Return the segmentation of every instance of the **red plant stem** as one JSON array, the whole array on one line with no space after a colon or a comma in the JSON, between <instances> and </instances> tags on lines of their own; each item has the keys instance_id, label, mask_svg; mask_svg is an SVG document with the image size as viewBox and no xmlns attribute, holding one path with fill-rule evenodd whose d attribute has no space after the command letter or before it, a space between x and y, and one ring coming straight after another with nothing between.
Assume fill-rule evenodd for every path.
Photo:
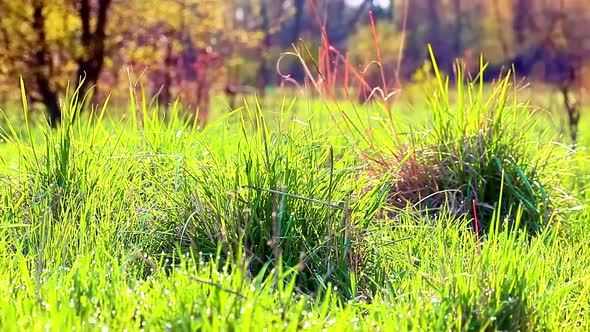
<instances>
[{"instance_id":1,"label":"red plant stem","mask_svg":"<svg viewBox=\"0 0 590 332\"><path fill-rule=\"evenodd\" d=\"M334 92L336 88L337 78L338 78L339 62L337 61L333 61L332 78L331 80L332 84L331 88ZM329 49L328 52L329 54Z\"/></svg>"},{"instance_id":2,"label":"red plant stem","mask_svg":"<svg viewBox=\"0 0 590 332\"><path fill-rule=\"evenodd\" d=\"M321 30L321 44L318 62L318 67L322 67L322 70L319 69L320 78L323 78L324 82L322 82L322 85L325 86L328 91L331 98L334 99L333 91L329 90L331 77L329 72L324 72L325 68L321 66L327 64L329 69L330 59L330 45L329 40L327 34L325 23L320 16L316 0L310 0L311 11L314 15L317 23Z\"/></svg>"},{"instance_id":3,"label":"red plant stem","mask_svg":"<svg viewBox=\"0 0 590 332\"><path fill-rule=\"evenodd\" d=\"M318 54L318 68L317 66L318 74L318 78L317 82L321 82L318 87L322 94L330 91L329 86L329 72L328 63L326 59L327 55L327 52L324 46L320 46Z\"/></svg>"},{"instance_id":4,"label":"red plant stem","mask_svg":"<svg viewBox=\"0 0 590 332\"><path fill-rule=\"evenodd\" d=\"M349 55L348 51L345 55L345 59L344 74L344 85L345 89L349 89L349 68L348 63Z\"/></svg>"}]
</instances>

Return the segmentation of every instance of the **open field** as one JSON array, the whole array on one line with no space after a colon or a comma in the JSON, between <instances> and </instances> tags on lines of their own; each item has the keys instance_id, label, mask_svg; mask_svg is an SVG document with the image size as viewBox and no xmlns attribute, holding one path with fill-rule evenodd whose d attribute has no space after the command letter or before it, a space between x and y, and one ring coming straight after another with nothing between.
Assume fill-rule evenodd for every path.
<instances>
[{"instance_id":1,"label":"open field","mask_svg":"<svg viewBox=\"0 0 590 332\"><path fill-rule=\"evenodd\" d=\"M29 123L26 104L21 120L3 120L0 147L0 327L1 331L73 330L105 331L274 330L414 330L511 330L584 331L590 329L590 167L590 129L583 113L578 150L571 150L554 117L525 103L507 80L484 90L476 84L445 91L444 86L424 94L425 103L406 108L399 103L392 114L378 104L356 105L301 98L271 99L259 106L249 97L247 106L231 112L220 111L203 131L192 128L174 109L166 115L132 104L122 120L111 115L109 105L93 116L83 115L72 124L66 119L57 130ZM73 97L69 104L69 115L78 107Z\"/></svg>"}]
</instances>

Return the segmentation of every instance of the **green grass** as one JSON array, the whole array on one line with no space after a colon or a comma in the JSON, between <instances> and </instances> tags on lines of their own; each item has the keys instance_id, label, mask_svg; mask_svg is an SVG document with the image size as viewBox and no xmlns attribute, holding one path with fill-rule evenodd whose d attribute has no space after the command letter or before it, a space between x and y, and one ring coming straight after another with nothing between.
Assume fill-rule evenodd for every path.
<instances>
[{"instance_id":1,"label":"green grass","mask_svg":"<svg viewBox=\"0 0 590 332\"><path fill-rule=\"evenodd\" d=\"M0 329L4 331L43 330L187 331L192 330L468 330L586 330L590 328L590 243L589 237L590 200L587 155L590 136L582 132L579 151L574 153L551 143L559 132L548 130L549 117L531 114L530 106L509 98L513 90L508 81L484 94L476 83L453 93L466 96L450 102L443 78L438 89L418 111L395 113L392 119L379 105L359 106L313 100L271 100L261 106L251 99L242 109L221 114L201 132L182 121L177 107L165 117L137 104L124 120L111 116L109 105L72 123L66 120L56 131L32 122L25 106L21 122L11 112L2 126L0 149ZM463 199L439 201L435 213L425 213L421 204L430 198L418 195L408 206L392 206L402 182L410 184L434 183L440 191L461 193ZM475 233L472 209L453 209L453 204L476 198L489 210L477 217L487 232ZM75 95L66 101L68 115L77 108ZM482 199L474 190L487 189Z\"/></svg>"}]
</instances>

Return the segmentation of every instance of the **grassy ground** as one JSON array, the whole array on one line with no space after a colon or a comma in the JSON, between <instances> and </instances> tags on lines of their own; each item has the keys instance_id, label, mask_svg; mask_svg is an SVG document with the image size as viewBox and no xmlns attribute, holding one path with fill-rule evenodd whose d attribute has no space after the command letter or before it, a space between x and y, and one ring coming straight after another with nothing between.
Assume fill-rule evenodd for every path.
<instances>
[{"instance_id":1,"label":"grassy ground","mask_svg":"<svg viewBox=\"0 0 590 332\"><path fill-rule=\"evenodd\" d=\"M581 131L581 142L576 152L557 142L560 138L550 115L532 113L533 107L515 99L508 81L484 93L476 86L454 90L452 103L442 81L422 105L399 109L391 116L380 105L354 106L307 99L270 101L260 108L251 100L248 107L220 115L201 132L182 122L174 111L164 120L150 109L126 113L127 120L98 116L82 117L72 124L66 120L58 130L28 125L26 106L22 121L3 121L0 149L0 327L1 331L44 330L186 331L191 330L471 330L590 330L590 265L589 250L590 184L586 148L590 146L587 124Z\"/></svg>"}]
</instances>

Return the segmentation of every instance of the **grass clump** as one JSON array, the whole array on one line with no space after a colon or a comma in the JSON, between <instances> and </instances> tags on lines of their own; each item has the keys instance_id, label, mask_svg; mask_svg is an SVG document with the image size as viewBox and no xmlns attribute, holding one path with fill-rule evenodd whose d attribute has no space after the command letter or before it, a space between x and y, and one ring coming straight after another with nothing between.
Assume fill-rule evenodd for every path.
<instances>
[{"instance_id":1,"label":"grass clump","mask_svg":"<svg viewBox=\"0 0 590 332\"><path fill-rule=\"evenodd\" d=\"M356 229L366 216L353 213L357 198L356 168L350 151L334 149L329 143L328 132L312 132L309 127L293 122L285 129L270 132L262 114L258 114L257 130L251 132L244 123L241 131L232 138L238 147L234 155L219 154L207 143L197 149L211 153L188 162L184 170L187 180L182 189L186 217L182 232L190 237L190 246L195 252L216 253L220 248L222 257L233 259L232 254L243 253L249 261L248 270L254 275L270 266L298 269L298 290L314 293L335 286L350 295L350 274L359 268L355 258L358 253L355 241ZM224 135L220 139L225 140L230 138Z\"/></svg>"},{"instance_id":2,"label":"grass clump","mask_svg":"<svg viewBox=\"0 0 590 332\"><path fill-rule=\"evenodd\" d=\"M551 142L553 137L547 130L540 129L539 116L530 111L529 104L517 102L517 88L512 84L510 74L500 79L488 93L484 93L484 65L476 80L465 82L459 63L456 75L456 89L453 93L454 102L449 91L449 80L439 72L433 56L434 68L438 88L427 96L427 106L432 113L432 121L423 136L414 135L414 141L410 146L412 157L399 164L401 170L389 202L398 209L410 204L432 212L448 209L458 215L465 214L474 219L474 227L485 233L489 230L493 214L497 212L508 222L514 219L518 207L522 206L521 227L531 234L536 234L549 226L555 215L556 201L562 198L557 189L560 185L562 176L567 170L564 158L570 157Z\"/></svg>"}]
</instances>

